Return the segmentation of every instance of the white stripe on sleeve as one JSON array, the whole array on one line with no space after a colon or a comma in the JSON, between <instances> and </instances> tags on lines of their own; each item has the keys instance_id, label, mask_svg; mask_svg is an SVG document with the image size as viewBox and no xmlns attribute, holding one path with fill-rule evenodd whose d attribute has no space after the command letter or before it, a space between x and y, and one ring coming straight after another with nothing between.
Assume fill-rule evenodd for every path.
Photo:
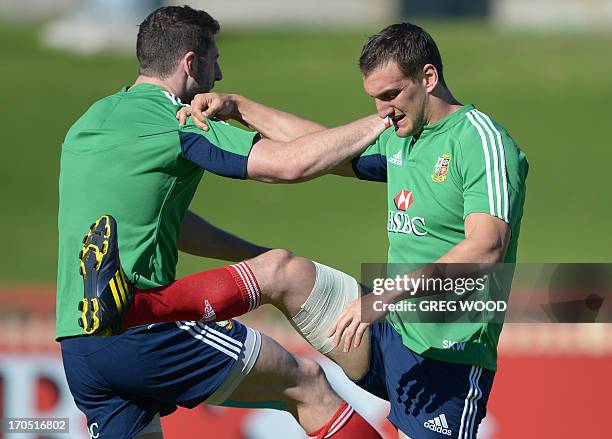
<instances>
[{"instance_id":1,"label":"white stripe on sleeve","mask_svg":"<svg viewBox=\"0 0 612 439\"><path fill-rule=\"evenodd\" d=\"M486 173L488 194L490 211L490 214L495 216L492 182L490 160L489 151L487 141L484 133L480 125L475 121L474 117L470 112L466 115L472 124L477 130L480 136L482 144L484 155L485 157Z\"/></svg>"},{"instance_id":2,"label":"white stripe on sleeve","mask_svg":"<svg viewBox=\"0 0 612 439\"><path fill-rule=\"evenodd\" d=\"M472 114L477 122L484 128L488 136L492 152L493 164L493 180L496 198L496 211L499 218L503 219L501 193L500 173L498 155L498 150L494 136L492 131L477 111L473 109Z\"/></svg>"},{"instance_id":3,"label":"white stripe on sleeve","mask_svg":"<svg viewBox=\"0 0 612 439\"><path fill-rule=\"evenodd\" d=\"M504 197L504 215L503 219L507 222L509 222L509 199L508 184L506 164L505 157L505 151L502 139L501 133L496 129L491 120L487 115L481 112L477 111L485 120L491 129L495 132L499 149L500 162L501 168L501 175Z\"/></svg>"}]
</instances>

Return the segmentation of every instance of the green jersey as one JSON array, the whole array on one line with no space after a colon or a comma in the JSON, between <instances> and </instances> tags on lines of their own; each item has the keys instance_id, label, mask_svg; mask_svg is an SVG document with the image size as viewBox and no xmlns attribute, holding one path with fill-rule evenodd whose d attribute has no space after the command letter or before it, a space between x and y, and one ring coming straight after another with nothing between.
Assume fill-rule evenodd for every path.
<instances>
[{"instance_id":1,"label":"green jersey","mask_svg":"<svg viewBox=\"0 0 612 439\"><path fill-rule=\"evenodd\" d=\"M174 115L183 105L178 98L162 88L151 84L139 84L98 101L69 129L62 147L59 188L59 252L56 307L56 334L57 338L84 334L76 322L79 316L77 305L83 296L83 283L79 273L78 256L82 239L91 223L104 214L111 214L117 219L119 243L122 264L129 278L141 288L157 287L174 281L178 254L176 245L182 220L205 170L233 178L246 178L247 161L256 133L238 129L219 121L210 121L210 131L204 132L191 123L181 127Z\"/></svg>"},{"instance_id":2,"label":"green jersey","mask_svg":"<svg viewBox=\"0 0 612 439\"><path fill-rule=\"evenodd\" d=\"M384 132L377 141L352 162L358 178L388 182L388 206L387 227L389 243L388 263L422 264L434 262L465 239L464 220L471 213L485 213L499 218L510 225L511 236L504 262L516 262L517 245L523 208L528 164L526 156L517 146L506 130L472 105L467 105L434 124L425 126L419 136L399 138L391 128ZM495 370L497 361L497 345L501 328L500 323L415 323L402 312L391 312L387 319L400 334L406 346L421 355L442 361L476 365Z\"/></svg>"}]
</instances>

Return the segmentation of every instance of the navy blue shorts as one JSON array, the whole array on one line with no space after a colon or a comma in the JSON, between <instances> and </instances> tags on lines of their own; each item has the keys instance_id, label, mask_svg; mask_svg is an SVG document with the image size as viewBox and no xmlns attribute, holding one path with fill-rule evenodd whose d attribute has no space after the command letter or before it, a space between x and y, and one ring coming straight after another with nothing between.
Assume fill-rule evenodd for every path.
<instances>
[{"instance_id":1,"label":"navy blue shorts","mask_svg":"<svg viewBox=\"0 0 612 439\"><path fill-rule=\"evenodd\" d=\"M486 407L495 372L476 366L456 364L429 359L419 355L405 346L399 333L385 320L371 326L371 350L369 372L356 384L371 393L390 402L391 408L388 418L398 429L413 439L440 439L444 437L459 439L475 439L479 425L486 413Z\"/></svg>"},{"instance_id":2,"label":"navy blue shorts","mask_svg":"<svg viewBox=\"0 0 612 439\"><path fill-rule=\"evenodd\" d=\"M261 345L261 337L258 332L235 321L217 323L181 322L158 324L131 329L119 336L107 337L83 336L61 339L61 349L66 378L77 407L86 415L90 434L97 438L133 438L159 415L164 416L176 410L177 406L192 408L201 403L218 404L223 403L251 369L257 359Z\"/></svg>"}]
</instances>

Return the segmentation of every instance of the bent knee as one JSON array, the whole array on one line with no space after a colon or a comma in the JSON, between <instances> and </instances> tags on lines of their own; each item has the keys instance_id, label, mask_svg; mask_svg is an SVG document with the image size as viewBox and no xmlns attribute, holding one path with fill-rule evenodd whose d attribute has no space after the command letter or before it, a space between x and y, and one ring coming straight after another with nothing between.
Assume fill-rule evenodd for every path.
<instances>
[{"instance_id":1,"label":"bent knee","mask_svg":"<svg viewBox=\"0 0 612 439\"><path fill-rule=\"evenodd\" d=\"M266 298L271 302L282 301L283 296L290 288L292 284L299 280L301 270L303 271L304 259L296 256L288 250L282 249L273 249L256 257L248 262L254 272L260 287Z\"/></svg>"},{"instance_id":2,"label":"bent knee","mask_svg":"<svg viewBox=\"0 0 612 439\"><path fill-rule=\"evenodd\" d=\"M257 261L262 275L265 277L265 281L269 284L272 290L282 290L289 276L288 271L291 264L295 257L290 251L283 249L273 249L259 256Z\"/></svg>"},{"instance_id":3,"label":"bent knee","mask_svg":"<svg viewBox=\"0 0 612 439\"><path fill-rule=\"evenodd\" d=\"M272 249L261 255L257 258L262 258L262 260L270 270L278 271L281 270L289 264L295 256L293 253L288 250L284 249Z\"/></svg>"}]
</instances>

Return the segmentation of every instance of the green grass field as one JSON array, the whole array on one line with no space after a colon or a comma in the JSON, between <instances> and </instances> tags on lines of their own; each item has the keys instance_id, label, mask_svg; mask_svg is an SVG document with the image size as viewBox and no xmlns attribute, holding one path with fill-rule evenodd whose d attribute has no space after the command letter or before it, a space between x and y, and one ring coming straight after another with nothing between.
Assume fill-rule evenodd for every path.
<instances>
[{"instance_id":1,"label":"green grass field","mask_svg":"<svg viewBox=\"0 0 612 439\"><path fill-rule=\"evenodd\" d=\"M463 103L472 102L501 122L528 154L530 162L527 199L519 249L521 262L612 261L612 235L608 230L612 208L607 163L611 142L607 134L612 98L612 56L612 35L580 35L550 36L501 33L482 23L426 25L438 42L445 62L445 75L452 91ZM0 128L3 134L0 181L2 189L0 283L51 283L55 282L57 183L61 142L68 127L95 100L114 92L135 78L137 65L132 57L110 55L82 58L39 48L37 28L0 25L0 45L3 56L0 80L4 110ZM333 177L294 186L276 186L228 180L206 175L192 207L218 225L259 243L284 247L358 275L360 262L383 262L386 250L385 186ZM374 111L372 103L363 91L356 63L361 45L376 28L341 33L301 32L222 34L219 41L225 78L216 89L238 93L333 126ZM180 275L212 266L214 262L181 256Z\"/></svg>"}]
</instances>

